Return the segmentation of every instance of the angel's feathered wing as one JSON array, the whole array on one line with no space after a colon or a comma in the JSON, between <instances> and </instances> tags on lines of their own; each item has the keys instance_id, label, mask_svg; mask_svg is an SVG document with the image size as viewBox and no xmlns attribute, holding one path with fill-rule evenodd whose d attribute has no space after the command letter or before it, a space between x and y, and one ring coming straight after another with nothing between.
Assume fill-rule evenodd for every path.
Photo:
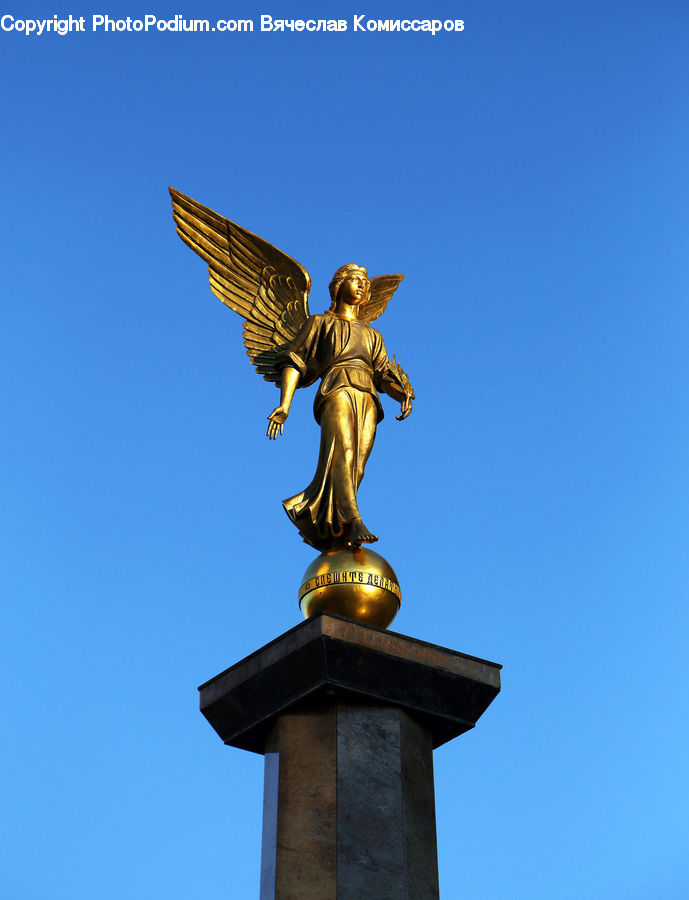
<instances>
[{"instance_id":1,"label":"angel's feathered wing","mask_svg":"<svg viewBox=\"0 0 689 900\"><path fill-rule=\"evenodd\" d=\"M310 275L299 263L266 241L170 187L174 218L180 238L208 264L210 289L222 302L244 318L244 344L252 363L265 380L280 383L280 370L276 365L280 348L294 339L309 316L308 299Z\"/></svg>"},{"instance_id":2,"label":"angel's feathered wing","mask_svg":"<svg viewBox=\"0 0 689 900\"><path fill-rule=\"evenodd\" d=\"M359 307L359 320L367 324L371 323L383 313L388 303L404 276L400 274L375 276L370 281L370 290L368 300Z\"/></svg>"}]
</instances>

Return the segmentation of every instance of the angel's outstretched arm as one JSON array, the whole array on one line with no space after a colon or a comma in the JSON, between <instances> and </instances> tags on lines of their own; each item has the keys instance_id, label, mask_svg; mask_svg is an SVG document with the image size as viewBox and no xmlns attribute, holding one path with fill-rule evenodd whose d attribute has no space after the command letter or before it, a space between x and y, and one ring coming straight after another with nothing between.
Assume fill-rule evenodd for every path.
<instances>
[{"instance_id":1,"label":"angel's outstretched arm","mask_svg":"<svg viewBox=\"0 0 689 900\"><path fill-rule=\"evenodd\" d=\"M269 422L267 433L268 439L276 439L278 435L283 433L283 427L288 415L292 400L300 378L300 372L291 366L285 366L282 371L281 382L281 394L280 405L272 411L268 418Z\"/></svg>"}]
</instances>

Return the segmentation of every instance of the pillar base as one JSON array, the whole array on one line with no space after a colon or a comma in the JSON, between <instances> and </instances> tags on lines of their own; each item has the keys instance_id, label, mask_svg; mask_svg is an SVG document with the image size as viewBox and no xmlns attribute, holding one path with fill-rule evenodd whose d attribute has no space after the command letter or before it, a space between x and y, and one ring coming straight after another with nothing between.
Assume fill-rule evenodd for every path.
<instances>
[{"instance_id":1,"label":"pillar base","mask_svg":"<svg viewBox=\"0 0 689 900\"><path fill-rule=\"evenodd\" d=\"M472 728L500 690L500 665L332 615L323 614L306 621L201 686L201 710L225 743L265 755L265 773L261 900L438 900L432 749Z\"/></svg>"}]
</instances>

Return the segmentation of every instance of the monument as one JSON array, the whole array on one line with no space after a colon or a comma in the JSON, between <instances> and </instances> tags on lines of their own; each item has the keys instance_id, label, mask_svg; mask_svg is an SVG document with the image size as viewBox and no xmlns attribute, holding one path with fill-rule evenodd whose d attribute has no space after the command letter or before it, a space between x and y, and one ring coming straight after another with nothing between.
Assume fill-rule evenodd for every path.
<instances>
[{"instance_id":1,"label":"monument","mask_svg":"<svg viewBox=\"0 0 689 900\"><path fill-rule=\"evenodd\" d=\"M400 402L399 421L409 417L415 395L406 372L387 354L381 334L371 325L383 312L404 276L382 275L369 278L366 268L352 262L337 269L329 285L330 307L312 316L307 305L311 280L306 268L266 241L170 187L177 233L208 265L211 291L225 304L243 317L245 350L259 374L280 388L280 402L268 416L268 439L282 435L296 389L319 381L313 409L322 434L315 474L308 487L283 501L283 507L304 541L319 552L302 577L297 599L306 620L200 687L201 710L224 742L265 756L261 900L433 900L439 896L434 801L432 749L472 728L500 690L500 665L387 631L401 605L401 588L391 563L365 545L378 541L360 514L357 494L383 413L379 392Z\"/></svg>"}]
</instances>

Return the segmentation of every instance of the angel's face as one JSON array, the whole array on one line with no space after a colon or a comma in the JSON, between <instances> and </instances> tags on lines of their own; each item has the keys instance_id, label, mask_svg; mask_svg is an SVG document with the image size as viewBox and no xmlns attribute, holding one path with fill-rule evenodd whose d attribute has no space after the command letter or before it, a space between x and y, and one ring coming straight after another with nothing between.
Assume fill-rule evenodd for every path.
<instances>
[{"instance_id":1,"label":"angel's face","mask_svg":"<svg viewBox=\"0 0 689 900\"><path fill-rule=\"evenodd\" d=\"M338 298L348 305L358 305L365 299L368 283L366 279L359 275L349 275L343 282L339 291Z\"/></svg>"}]
</instances>

